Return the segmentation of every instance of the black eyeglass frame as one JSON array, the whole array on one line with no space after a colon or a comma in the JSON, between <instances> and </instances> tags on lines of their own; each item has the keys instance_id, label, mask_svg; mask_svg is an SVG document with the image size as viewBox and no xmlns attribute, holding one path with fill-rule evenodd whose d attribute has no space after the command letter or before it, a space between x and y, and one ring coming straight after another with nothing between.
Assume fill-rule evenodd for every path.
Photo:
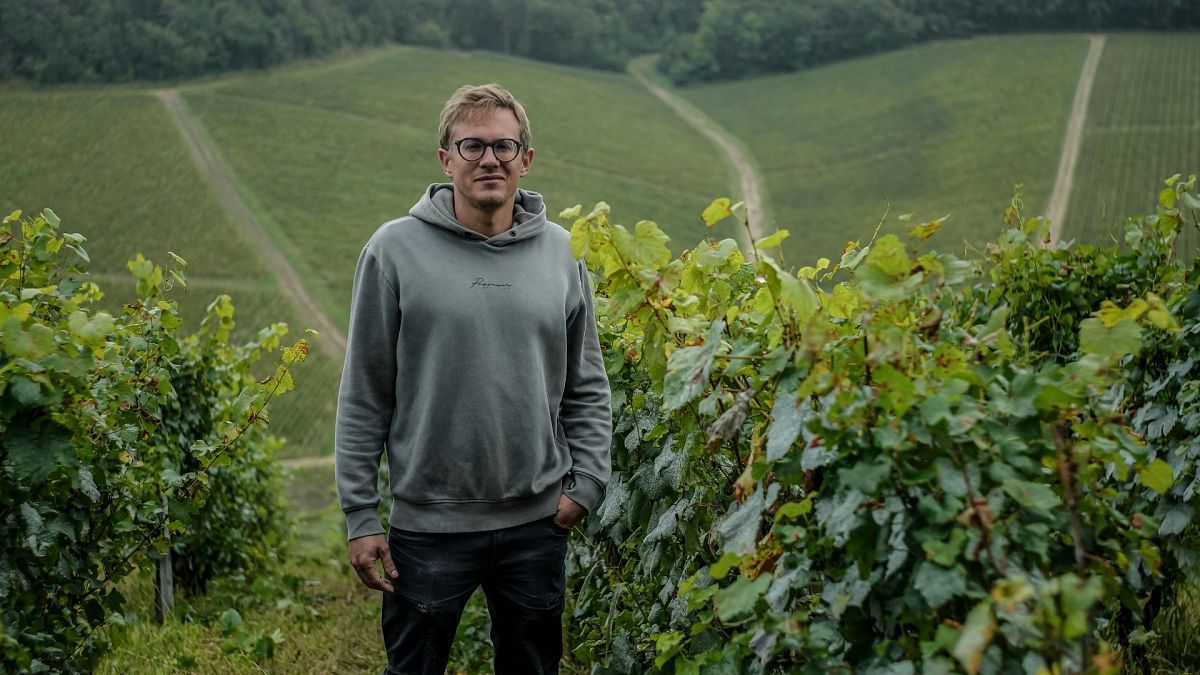
<instances>
[{"instance_id":1,"label":"black eyeglass frame","mask_svg":"<svg viewBox=\"0 0 1200 675\"><path fill-rule=\"evenodd\" d=\"M520 140L509 138L502 138L490 143L478 138L470 137L458 140L452 144L456 149L461 158L465 161L472 162L476 162L481 160L490 147L497 161L506 164L518 158L524 145ZM474 141L479 143L483 146L478 157L470 158L463 152L462 144L469 141ZM508 159L502 159L499 154L496 147L497 145L506 142L510 142L516 145L514 156Z\"/></svg>"}]
</instances>

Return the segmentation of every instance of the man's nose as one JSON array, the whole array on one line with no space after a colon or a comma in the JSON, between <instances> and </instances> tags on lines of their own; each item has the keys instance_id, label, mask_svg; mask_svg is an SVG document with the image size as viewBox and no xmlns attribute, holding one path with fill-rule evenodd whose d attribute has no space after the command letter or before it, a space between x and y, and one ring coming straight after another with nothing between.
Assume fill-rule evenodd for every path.
<instances>
[{"instance_id":1,"label":"man's nose","mask_svg":"<svg viewBox=\"0 0 1200 675\"><path fill-rule=\"evenodd\" d=\"M495 166L501 163L496 155L496 149L492 146L486 146L482 155L478 161L482 165Z\"/></svg>"}]
</instances>

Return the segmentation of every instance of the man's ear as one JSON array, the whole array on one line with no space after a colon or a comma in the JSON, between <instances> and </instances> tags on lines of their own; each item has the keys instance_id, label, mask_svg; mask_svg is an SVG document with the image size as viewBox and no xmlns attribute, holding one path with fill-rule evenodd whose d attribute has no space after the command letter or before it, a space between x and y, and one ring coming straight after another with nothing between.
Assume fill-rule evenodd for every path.
<instances>
[{"instance_id":1,"label":"man's ear","mask_svg":"<svg viewBox=\"0 0 1200 675\"><path fill-rule=\"evenodd\" d=\"M446 149L439 147L438 152L439 160L443 168L443 170L446 176L451 176L452 173L449 167L451 157L450 153Z\"/></svg>"},{"instance_id":2,"label":"man's ear","mask_svg":"<svg viewBox=\"0 0 1200 675\"><path fill-rule=\"evenodd\" d=\"M525 176L530 172L534 157L535 152L533 148L529 148L523 155L521 160L522 166L520 172L519 171L520 176Z\"/></svg>"}]
</instances>

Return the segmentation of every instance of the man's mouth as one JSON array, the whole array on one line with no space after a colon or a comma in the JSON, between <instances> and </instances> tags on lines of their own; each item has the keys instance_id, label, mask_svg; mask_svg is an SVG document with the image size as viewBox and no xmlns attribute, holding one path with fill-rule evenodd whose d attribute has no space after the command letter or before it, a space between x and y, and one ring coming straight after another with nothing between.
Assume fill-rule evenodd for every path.
<instances>
[{"instance_id":1,"label":"man's mouth","mask_svg":"<svg viewBox=\"0 0 1200 675\"><path fill-rule=\"evenodd\" d=\"M506 179L502 176L498 175L486 175L480 177L476 179L476 182L485 182L498 181L502 182Z\"/></svg>"}]
</instances>

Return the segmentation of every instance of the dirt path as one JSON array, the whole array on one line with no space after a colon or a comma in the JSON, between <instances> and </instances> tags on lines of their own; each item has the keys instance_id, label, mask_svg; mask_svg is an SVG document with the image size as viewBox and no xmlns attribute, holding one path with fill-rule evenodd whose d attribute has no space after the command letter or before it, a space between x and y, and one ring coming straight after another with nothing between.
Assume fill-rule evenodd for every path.
<instances>
[{"instance_id":1,"label":"dirt path","mask_svg":"<svg viewBox=\"0 0 1200 675\"><path fill-rule=\"evenodd\" d=\"M334 455L325 455L323 456L314 456L294 458L282 459L277 462L282 466L289 469L330 466L334 464Z\"/></svg>"},{"instance_id":2,"label":"dirt path","mask_svg":"<svg viewBox=\"0 0 1200 675\"><path fill-rule=\"evenodd\" d=\"M746 205L749 227L755 240L763 237L763 209L759 179L746 156L733 140L731 136L715 122L674 95L651 81L631 67L628 71L647 89L666 104L687 124L717 144L728 157L737 171L742 198ZM746 241L746 233L739 228L739 235L743 240L743 248L751 259L754 255L753 241Z\"/></svg>"},{"instance_id":3,"label":"dirt path","mask_svg":"<svg viewBox=\"0 0 1200 675\"><path fill-rule=\"evenodd\" d=\"M1086 119L1090 95L1099 61L1106 39L1104 35L1089 35L1090 45L1077 86L1053 190L1045 216L1051 223L1050 237L1052 245L1059 241L1066 213L1082 139L1082 134Z\"/></svg>"},{"instance_id":4,"label":"dirt path","mask_svg":"<svg viewBox=\"0 0 1200 675\"><path fill-rule=\"evenodd\" d=\"M344 357L346 345L345 335L333 322L319 304L308 292L291 264L270 238L261 222L239 195L232 180L218 159L216 149L207 143L196 122L189 114L176 89L163 89L154 92L171 114L197 166L211 183L218 199L251 245L255 247L278 281L283 292L290 298L306 320L312 322L322 337L316 342L323 351L340 362Z\"/></svg>"}]
</instances>

